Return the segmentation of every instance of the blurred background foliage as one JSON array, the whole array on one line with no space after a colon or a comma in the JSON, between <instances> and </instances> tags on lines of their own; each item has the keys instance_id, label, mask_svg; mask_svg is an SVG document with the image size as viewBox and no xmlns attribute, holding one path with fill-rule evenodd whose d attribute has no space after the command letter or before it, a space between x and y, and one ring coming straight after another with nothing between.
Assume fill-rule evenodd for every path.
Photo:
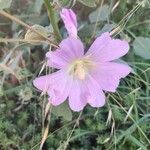
<instances>
[{"instance_id":1,"label":"blurred background foliage","mask_svg":"<svg viewBox=\"0 0 150 150\"><path fill-rule=\"evenodd\" d=\"M146 150L150 149L150 2L147 0L84 0L50 0L54 10L54 16L59 27L61 36L65 38L67 34L63 24L59 17L59 12L62 7L72 8L77 13L79 36L88 48L94 39L96 37L107 31L115 31L113 36L125 39L130 43L130 52L123 58L133 69L132 73L126 79L122 80L117 92L115 94L107 93L107 103L104 107L97 109L92 108L88 106L84 110L79 118L79 113L73 113L68 107L67 103L62 104L57 108L52 108L52 113L50 117L50 126L48 138L45 143L43 149L64 149L67 139L69 139L69 143L67 143L68 149L95 150L99 149L104 150L127 150ZM30 40L34 39L44 41L42 37L17 23L8 19L0 14L0 149L3 150L31 150L39 149L39 143L42 137L43 121L43 110L47 100L45 96L41 96L33 86L32 81L39 73L42 67L42 74L46 74L46 72L51 70L44 67L45 61L45 54L49 49L49 44L41 42L37 43L32 42L18 41L15 39ZM4 10L28 24L37 31L41 32L45 36L56 42L56 37L51 22L49 22L48 14L43 0L0 0L0 11ZM72 131L74 131L70 138L69 136ZM120 62L125 63L122 59ZM11 43L8 39L12 39ZM75 129L73 128L76 123Z\"/></svg>"}]
</instances>

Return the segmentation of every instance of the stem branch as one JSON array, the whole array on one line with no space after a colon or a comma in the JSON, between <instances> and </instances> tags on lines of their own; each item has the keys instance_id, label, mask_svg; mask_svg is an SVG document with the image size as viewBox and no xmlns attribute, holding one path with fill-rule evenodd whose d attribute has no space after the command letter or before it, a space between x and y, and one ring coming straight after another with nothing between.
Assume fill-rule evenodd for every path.
<instances>
[{"instance_id":1,"label":"stem branch","mask_svg":"<svg viewBox=\"0 0 150 150\"><path fill-rule=\"evenodd\" d=\"M44 0L45 6L46 6L49 18L50 21L53 28L55 34L57 38L58 43L61 39L62 39L60 34L57 22L54 9L52 5L49 0Z\"/></svg>"},{"instance_id":2,"label":"stem branch","mask_svg":"<svg viewBox=\"0 0 150 150\"><path fill-rule=\"evenodd\" d=\"M29 29L39 35L46 39L50 44L57 48L59 47L59 46L48 38L46 37L42 34L35 30L29 25L25 23L19 19L14 16L13 16L8 13L4 11L0 11L0 15L5 16L5 17L10 19L10 20L14 21L23 26Z\"/></svg>"}]
</instances>

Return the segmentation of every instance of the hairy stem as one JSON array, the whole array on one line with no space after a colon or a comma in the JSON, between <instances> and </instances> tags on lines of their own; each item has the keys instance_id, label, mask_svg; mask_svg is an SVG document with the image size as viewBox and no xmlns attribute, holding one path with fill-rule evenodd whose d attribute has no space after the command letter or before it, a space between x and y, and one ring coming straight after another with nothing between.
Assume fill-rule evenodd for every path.
<instances>
[{"instance_id":1,"label":"hairy stem","mask_svg":"<svg viewBox=\"0 0 150 150\"><path fill-rule=\"evenodd\" d=\"M61 39L61 36L59 30L57 22L55 15L55 13L54 9L49 0L44 0L45 5L47 9L48 15L52 26L55 34L57 38L58 43Z\"/></svg>"}]
</instances>

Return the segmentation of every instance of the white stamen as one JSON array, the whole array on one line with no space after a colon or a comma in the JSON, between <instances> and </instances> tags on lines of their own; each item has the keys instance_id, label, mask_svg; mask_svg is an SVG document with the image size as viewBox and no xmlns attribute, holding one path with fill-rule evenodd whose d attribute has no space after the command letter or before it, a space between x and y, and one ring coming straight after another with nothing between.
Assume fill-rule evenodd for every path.
<instances>
[{"instance_id":1,"label":"white stamen","mask_svg":"<svg viewBox=\"0 0 150 150\"><path fill-rule=\"evenodd\" d=\"M78 79L83 80L85 79L86 75L89 71L94 65L94 64L91 60L86 58L81 58L83 59L79 59L75 61L69 66L69 71L68 69L69 73L69 74L73 75L78 78Z\"/></svg>"}]
</instances>

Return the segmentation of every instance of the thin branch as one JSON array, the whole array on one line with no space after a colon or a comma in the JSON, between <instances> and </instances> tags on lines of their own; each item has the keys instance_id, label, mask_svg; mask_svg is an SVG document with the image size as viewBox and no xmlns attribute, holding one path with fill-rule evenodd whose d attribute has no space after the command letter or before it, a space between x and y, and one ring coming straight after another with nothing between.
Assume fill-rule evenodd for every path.
<instances>
[{"instance_id":1,"label":"thin branch","mask_svg":"<svg viewBox=\"0 0 150 150\"><path fill-rule=\"evenodd\" d=\"M50 42L46 41L36 40L32 40L18 39L10 39L4 38L0 38L0 43L4 43L11 42L9 43L18 42L31 43L47 43L47 44Z\"/></svg>"},{"instance_id":2,"label":"thin branch","mask_svg":"<svg viewBox=\"0 0 150 150\"><path fill-rule=\"evenodd\" d=\"M31 27L31 26L25 23L19 19L14 16L13 16L8 13L4 11L0 11L0 15L5 16L5 17L10 19L10 20L14 21L23 26L29 29L39 35L46 39L50 44L57 48L59 47L58 44L55 43L45 36Z\"/></svg>"}]
</instances>

